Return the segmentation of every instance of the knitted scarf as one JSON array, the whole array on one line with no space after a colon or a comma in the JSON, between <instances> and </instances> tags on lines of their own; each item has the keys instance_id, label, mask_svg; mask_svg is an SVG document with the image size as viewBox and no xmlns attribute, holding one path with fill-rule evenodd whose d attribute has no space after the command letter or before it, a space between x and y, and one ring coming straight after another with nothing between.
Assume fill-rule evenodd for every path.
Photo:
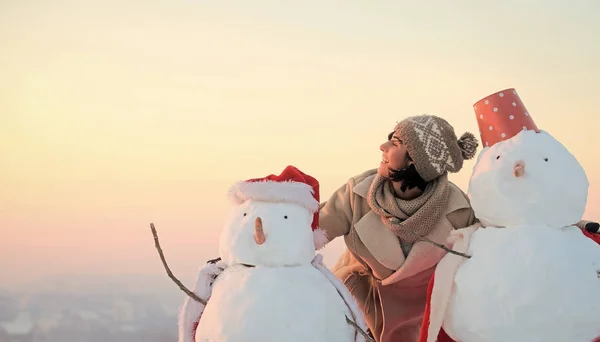
<instances>
[{"instance_id":1,"label":"knitted scarf","mask_svg":"<svg viewBox=\"0 0 600 342\"><path fill-rule=\"evenodd\" d=\"M371 185L367 197L368 203L372 210L380 216L383 222L399 239L403 251L406 257L415 242L430 233L433 229L446 208L449 192L449 186L447 174L444 174L439 177L429 182L423 193L418 197L412 200L404 200L396 197L391 181L387 178L377 174Z\"/></svg>"}]
</instances>

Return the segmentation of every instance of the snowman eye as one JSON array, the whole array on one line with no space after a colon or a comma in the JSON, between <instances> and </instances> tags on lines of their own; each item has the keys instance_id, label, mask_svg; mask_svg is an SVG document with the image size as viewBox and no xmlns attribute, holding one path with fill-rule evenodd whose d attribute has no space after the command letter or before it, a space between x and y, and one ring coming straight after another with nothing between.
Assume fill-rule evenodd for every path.
<instances>
[{"instance_id":1,"label":"snowman eye","mask_svg":"<svg viewBox=\"0 0 600 342\"><path fill-rule=\"evenodd\" d=\"M284 219L287 219L289 217L286 215L285 214Z\"/></svg>"},{"instance_id":2,"label":"snowman eye","mask_svg":"<svg viewBox=\"0 0 600 342\"><path fill-rule=\"evenodd\" d=\"M548 162L549 159L548 158L544 158L544 161Z\"/></svg>"},{"instance_id":3,"label":"snowman eye","mask_svg":"<svg viewBox=\"0 0 600 342\"><path fill-rule=\"evenodd\" d=\"M497 160L500 159L500 158L499 154L496 158Z\"/></svg>"},{"instance_id":4,"label":"snowman eye","mask_svg":"<svg viewBox=\"0 0 600 342\"><path fill-rule=\"evenodd\" d=\"M247 216L247 213L244 213L243 216Z\"/></svg>"}]
</instances>

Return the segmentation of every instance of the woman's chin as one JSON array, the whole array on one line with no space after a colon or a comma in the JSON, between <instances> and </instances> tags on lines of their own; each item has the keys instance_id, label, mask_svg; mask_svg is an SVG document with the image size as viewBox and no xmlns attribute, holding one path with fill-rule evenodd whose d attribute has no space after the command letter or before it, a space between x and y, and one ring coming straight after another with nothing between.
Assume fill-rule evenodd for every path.
<instances>
[{"instance_id":1,"label":"woman's chin","mask_svg":"<svg viewBox=\"0 0 600 342\"><path fill-rule=\"evenodd\" d=\"M377 171L377 174L384 177L389 177L389 173L388 164L382 162L379 167Z\"/></svg>"}]
</instances>

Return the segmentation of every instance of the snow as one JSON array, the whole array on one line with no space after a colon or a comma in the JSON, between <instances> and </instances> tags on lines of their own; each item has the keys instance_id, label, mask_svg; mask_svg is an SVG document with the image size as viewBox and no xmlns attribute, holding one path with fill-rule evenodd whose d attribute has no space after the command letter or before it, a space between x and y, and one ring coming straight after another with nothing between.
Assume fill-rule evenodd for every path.
<instances>
[{"instance_id":1,"label":"snow","mask_svg":"<svg viewBox=\"0 0 600 342\"><path fill-rule=\"evenodd\" d=\"M237 265L226 269L215 282L211 299L204 312L197 331L196 341L290 341L341 342L354 341L354 328L347 323L345 317L352 317L345 303L329 280L310 264L288 267L272 267L258 266L253 268Z\"/></svg>"},{"instance_id":2,"label":"snow","mask_svg":"<svg viewBox=\"0 0 600 342\"><path fill-rule=\"evenodd\" d=\"M205 305L193 299L188 297L185 301L178 320L178 342L190 342L194 341L195 327L205 308ZM216 277L219 275L226 266L222 260L214 263L208 263L202 266L199 271L197 277L194 287L192 290L198 297L205 301L208 301L212 292L212 286Z\"/></svg>"},{"instance_id":3,"label":"snow","mask_svg":"<svg viewBox=\"0 0 600 342\"><path fill-rule=\"evenodd\" d=\"M526 341L552 341L589 342L600 335L600 280L597 275L600 265L600 249L597 244L585 236L578 227L560 228L550 228L546 226L523 226L499 229L495 228L481 228L473 234L468 252L473 257L465 262L455 275L453 296L450 301L443 329L456 340L465 342Z\"/></svg>"},{"instance_id":4,"label":"snow","mask_svg":"<svg viewBox=\"0 0 600 342\"><path fill-rule=\"evenodd\" d=\"M472 234L467 253L473 257L464 260L455 274L452 291L443 325L444 330L455 340L464 342L529 341L555 341L588 342L600 336L600 247L584 235L581 230L573 225L582 219L587 200L588 180L585 171L574 156L547 132L521 131L512 138L482 149L474 169L468 192L476 216L484 226Z\"/></svg>"},{"instance_id":5,"label":"snow","mask_svg":"<svg viewBox=\"0 0 600 342\"><path fill-rule=\"evenodd\" d=\"M346 317L351 318L366 331L366 325L357 304L345 286L336 278L322 269L321 257L316 254L312 227L313 213L303 206L290 202L284 203L262 202L251 199L235 206L221 234L219 249L220 262L202 267L194 292L209 300L206 306L187 298L179 320L180 342L243 341L318 341L345 342L364 341L363 337L346 321ZM198 322L195 338L191 332L194 322ZM255 238L264 232L265 240ZM211 274L218 275L213 284ZM351 299L349 304L344 299Z\"/></svg>"},{"instance_id":6,"label":"snow","mask_svg":"<svg viewBox=\"0 0 600 342\"><path fill-rule=\"evenodd\" d=\"M546 132L537 133L530 130L521 132L514 137L485 148L481 151L470 181L468 194L477 217L487 225L504 227L525 224L544 224L556 227L566 226L577 223L582 218L586 204L589 184L585 171L578 161L563 145ZM525 174L521 177L515 177L513 173L514 167L519 160L524 163Z\"/></svg>"},{"instance_id":7,"label":"snow","mask_svg":"<svg viewBox=\"0 0 600 342\"><path fill-rule=\"evenodd\" d=\"M227 265L242 263L255 265L276 266L310 264L315 254L315 247L311 225L313 214L301 206L291 203L279 203L248 201L234 207L220 239L219 254ZM261 218L266 239L265 243L261 245L257 244L253 237L255 226L255 220L257 216Z\"/></svg>"}]
</instances>

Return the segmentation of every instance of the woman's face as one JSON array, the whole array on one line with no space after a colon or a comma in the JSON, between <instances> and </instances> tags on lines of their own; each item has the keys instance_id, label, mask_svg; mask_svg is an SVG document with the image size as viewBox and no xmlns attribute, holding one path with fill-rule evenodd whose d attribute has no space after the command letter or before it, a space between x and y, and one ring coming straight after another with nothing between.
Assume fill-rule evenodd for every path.
<instances>
[{"instance_id":1,"label":"woman's face","mask_svg":"<svg viewBox=\"0 0 600 342\"><path fill-rule=\"evenodd\" d=\"M409 161L407 157L407 152L406 147L398 137L394 131L388 135L388 140L380 146L380 149L383 153L381 162L378 171L379 174L385 177L389 177L389 168L396 170L400 170L409 166Z\"/></svg>"}]
</instances>

